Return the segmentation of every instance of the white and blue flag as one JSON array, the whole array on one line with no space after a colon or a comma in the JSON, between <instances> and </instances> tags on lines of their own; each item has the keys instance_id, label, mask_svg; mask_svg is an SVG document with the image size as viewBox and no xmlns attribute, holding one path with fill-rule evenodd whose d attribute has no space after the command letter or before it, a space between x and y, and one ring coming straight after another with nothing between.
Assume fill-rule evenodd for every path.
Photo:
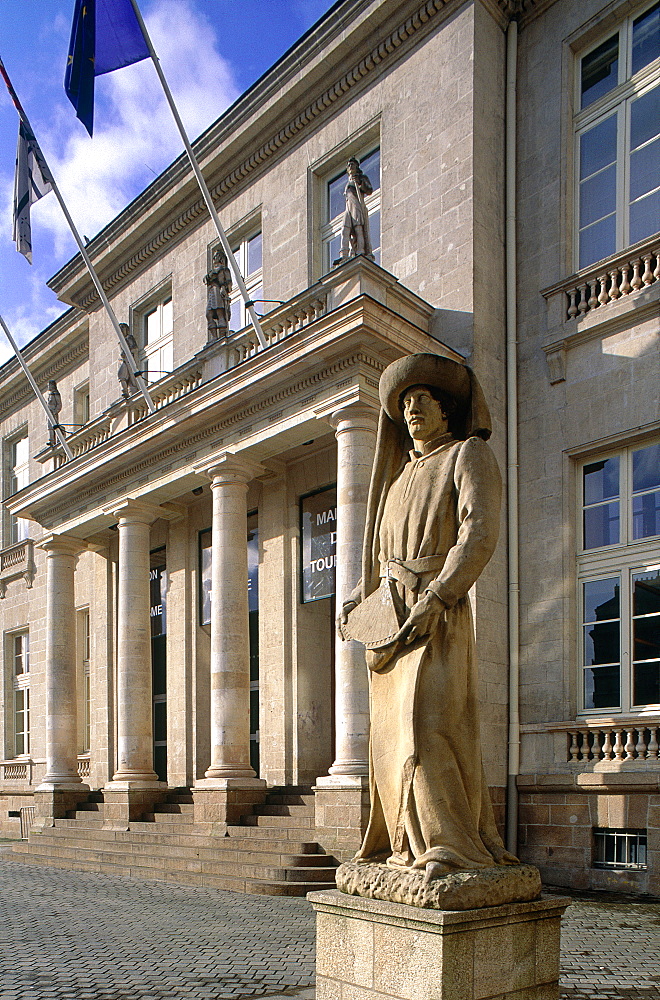
<instances>
[{"instance_id":1,"label":"white and blue flag","mask_svg":"<svg viewBox=\"0 0 660 1000\"><path fill-rule=\"evenodd\" d=\"M32 247L30 213L30 207L52 189L47 169L36 140L23 121L20 120L17 150L14 189L13 236L18 251L24 255L30 264L32 262Z\"/></svg>"}]
</instances>

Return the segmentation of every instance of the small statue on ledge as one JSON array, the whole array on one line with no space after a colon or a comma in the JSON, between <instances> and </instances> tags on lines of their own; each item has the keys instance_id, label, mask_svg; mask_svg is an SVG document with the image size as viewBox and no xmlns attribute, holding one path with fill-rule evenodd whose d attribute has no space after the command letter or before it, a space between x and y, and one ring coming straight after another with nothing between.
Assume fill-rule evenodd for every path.
<instances>
[{"instance_id":1,"label":"small statue on ledge","mask_svg":"<svg viewBox=\"0 0 660 1000\"><path fill-rule=\"evenodd\" d=\"M370 195L373 191L373 186L369 178L360 168L359 161L352 156L347 165L347 172L348 178L344 191L346 207L344 216L339 259L332 263L338 264L353 256L363 254L370 259L374 259L369 229L369 219L364 199L364 195Z\"/></svg>"},{"instance_id":2,"label":"small statue on ledge","mask_svg":"<svg viewBox=\"0 0 660 1000\"><path fill-rule=\"evenodd\" d=\"M232 280L226 254L220 245L213 249L211 270L204 276L204 283L208 286L206 311L207 325L207 344L221 339L229 333L231 316L231 300Z\"/></svg>"},{"instance_id":3,"label":"small statue on ledge","mask_svg":"<svg viewBox=\"0 0 660 1000\"><path fill-rule=\"evenodd\" d=\"M55 380L49 380L48 385L48 395L46 400L48 408L55 420L55 424L59 424L59 414L62 409L62 399ZM56 447L57 441L54 424L49 422L49 447Z\"/></svg>"},{"instance_id":4,"label":"small statue on ledge","mask_svg":"<svg viewBox=\"0 0 660 1000\"><path fill-rule=\"evenodd\" d=\"M121 359L117 374L118 379L121 385L123 398L127 398L138 389L138 385L134 376L123 353ZM120 328L128 345L130 351L137 366L138 345L127 323L121 323Z\"/></svg>"}]
</instances>

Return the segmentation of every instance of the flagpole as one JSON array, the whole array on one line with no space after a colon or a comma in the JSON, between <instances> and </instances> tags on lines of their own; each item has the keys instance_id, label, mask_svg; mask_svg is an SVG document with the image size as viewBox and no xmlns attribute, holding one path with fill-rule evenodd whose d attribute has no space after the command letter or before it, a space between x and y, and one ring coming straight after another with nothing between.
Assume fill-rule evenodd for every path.
<instances>
[{"instance_id":1,"label":"flagpole","mask_svg":"<svg viewBox=\"0 0 660 1000\"><path fill-rule=\"evenodd\" d=\"M48 181L58 201L104 307L111 321L130 370L134 377L150 413L154 413L156 408L146 386L145 382L138 369L132 354L115 315L83 242L51 172L44 155L35 137L35 142L40 156L46 169ZM26 113L21 104L12 85L1 59L0 60L0 72L4 79L9 91L10 95L22 121L33 137L35 136Z\"/></svg>"},{"instance_id":2,"label":"flagpole","mask_svg":"<svg viewBox=\"0 0 660 1000\"><path fill-rule=\"evenodd\" d=\"M0 323L31 386L46 414L49 423L63 448L66 455L69 460L73 460L74 456L66 440L64 433L59 424L56 418L49 408L47 402L28 368L16 343L6 324L1 314L0 316Z\"/></svg>"},{"instance_id":3,"label":"flagpole","mask_svg":"<svg viewBox=\"0 0 660 1000\"><path fill-rule=\"evenodd\" d=\"M189 140L158 58L136 0L130 0L167 100L174 118L207 207L212 219L240 291L260 345L264 350L268 345L248 292L223 228L209 190Z\"/></svg>"}]
</instances>

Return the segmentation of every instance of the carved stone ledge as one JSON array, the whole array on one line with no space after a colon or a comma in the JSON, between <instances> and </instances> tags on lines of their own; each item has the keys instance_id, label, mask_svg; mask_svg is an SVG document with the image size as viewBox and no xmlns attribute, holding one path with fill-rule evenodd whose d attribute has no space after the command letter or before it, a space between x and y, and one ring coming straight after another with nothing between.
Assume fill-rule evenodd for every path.
<instances>
[{"instance_id":1,"label":"carved stone ledge","mask_svg":"<svg viewBox=\"0 0 660 1000\"><path fill-rule=\"evenodd\" d=\"M6 596L7 584L12 581L23 578L26 584L27 589L31 589L36 571L34 560L34 543L32 539L26 539L0 550L0 600Z\"/></svg>"}]
</instances>

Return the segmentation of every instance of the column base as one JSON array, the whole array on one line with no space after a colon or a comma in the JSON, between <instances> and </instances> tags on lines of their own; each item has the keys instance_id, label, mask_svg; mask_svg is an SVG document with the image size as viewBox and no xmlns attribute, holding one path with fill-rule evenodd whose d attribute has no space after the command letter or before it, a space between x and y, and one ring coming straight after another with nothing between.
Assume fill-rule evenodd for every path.
<instances>
[{"instance_id":1,"label":"column base","mask_svg":"<svg viewBox=\"0 0 660 1000\"><path fill-rule=\"evenodd\" d=\"M76 809L78 803L85 800L90 791L90 787L80 781L68 783L54 783L43 781L34 791L35 817L33 828L46 828L54 826L54 820L66 818L68 812Z\"/></svg>"},{"instance_id":2,"label":"column base","mask_svg":"<svg viewBox=\"0 0 660 1000\"><path fill-rule=\"evenodd\" d=\"M142 781L135 779L128 781L114 779L103 788L103 825L104 829L121 830L128 830L130 822L140 822L143 813L152 812L155 805L165 800L168 792L168 786L165 782L155 781Z\"/></svg>"},{"instance_id":3,"label":"column base","mask_svg":"<svg viewBox=\"0 0 660 1000\"><path fill-rule=\"evenodd\" d=\"M350 994L352 1000L381 1000L385 996L399 1000L472 1000L488 997L499 1000L559 1000L560 921L570 899L546 896L536 901L458 911L434 910L346 895L336 890L309 893L308 897L317 914L316 999L329 1000Z\"/></svg>"},{"instance_id":4,"label":"column base","mask_svg":"<svg viewBox=\"0 0 660 1000\"><path fill-rule=\"evenodd\" d=\"M369 784L368 777L364 775L343 775L326 775L318 778L315 787L315 816L316 838L327 854L331 855L342 861L350 860L360 847L367 827L370 807Z\"/></svg>"},{"instance_id":5,"label":"column base","mask_svg":"<svg viewBox=\"0 0 660 1000\"><path fill-rule=\"evenodd\" d=\"M258 778L226 778L199 778L192 789L194 808L194 822L212 824L216 833L225 834L227 826L238 824L242 815L249 814L253 806L263 804L266 796L266 781Z\"/></svg>"}]
</instances>

